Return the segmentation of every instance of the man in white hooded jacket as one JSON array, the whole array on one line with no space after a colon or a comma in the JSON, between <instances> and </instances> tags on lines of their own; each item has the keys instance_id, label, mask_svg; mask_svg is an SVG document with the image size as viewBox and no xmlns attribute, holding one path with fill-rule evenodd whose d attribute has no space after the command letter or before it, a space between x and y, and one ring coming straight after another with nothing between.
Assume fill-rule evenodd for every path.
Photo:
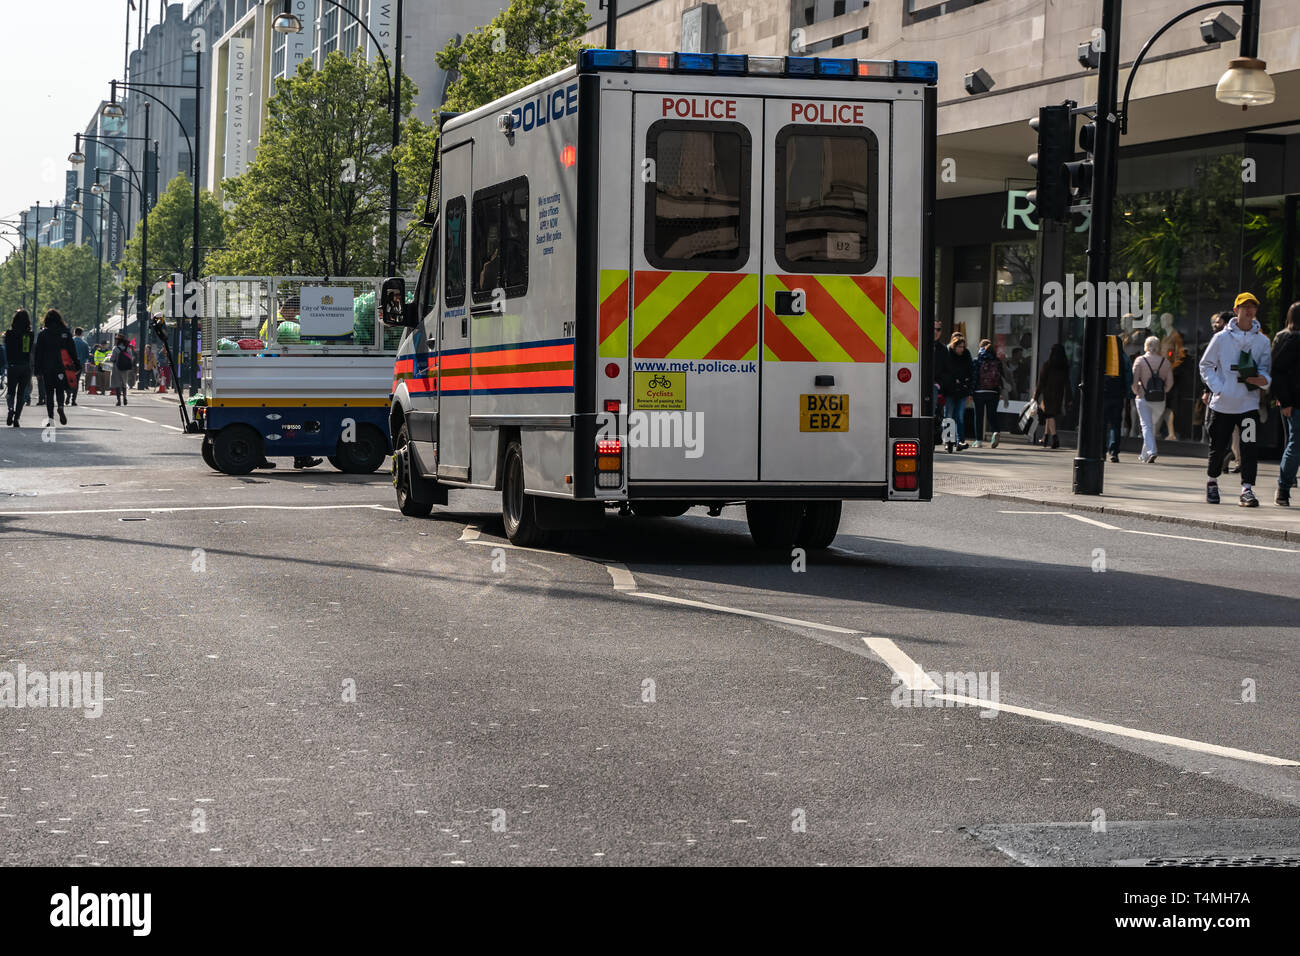
<instances>
[{"instance_id":1,"label":"man in white hooded jacket","mask_svg":"<svg viewBox=\"0 0 1300 956\"><path fill-rule=\"evenodd\" d=\"M1259 503L1253 492L1257 472L1260 389L1270 385L1271 352L1269 340L1256 319L1258 301L1250 292L1242 292L1234 302L1235 318L1213 337L1199 364L1200 373L1212 394L1209 406L1214 412L1211 428L1206 499L1209 504L1218 504L1220 500L1217 480L1230 447L1234 428L1241 427L1241 468L1242 490L1239 504L1244 507L1258 507ZM1238 374L1249 372L1252 361L1255 367L1254 374Z\"/></svg>"}]
</instances>

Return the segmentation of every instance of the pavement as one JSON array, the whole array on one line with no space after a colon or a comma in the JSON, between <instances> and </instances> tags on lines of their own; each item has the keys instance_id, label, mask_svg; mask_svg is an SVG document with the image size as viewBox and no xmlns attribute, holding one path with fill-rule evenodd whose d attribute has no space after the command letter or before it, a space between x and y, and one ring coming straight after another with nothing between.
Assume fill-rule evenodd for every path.
<instances>
[{"instance_id":1,"label":"pavement","mask_svg":"<svg viewBox=\"0 0 1300 956\"><path fill-rule=\"evenodd\" d=\"M1127 439L1118 464L1106 461L1102 496L1075 495L1072 491L1074 446L1048 450L1032 445L1021 435L1004 435L997 449L985 445L950 454L936 447L936 492L981 497L1065 508L1075 511L1133 517L1300 542L1300 496L1290 509L1273 505L1278 469L1277 461L1260 461L1255 488L1260 507L1249 509L1239 506L1240 474L1225 474L1218 477L1222 502L1216 506L1205 503L1206 448L1192 443L1162 443L1155 463L1139 463L1140 440Z\"/></svg>"},{"instance_id":2,"label":"pavement","mask_svg":"<svg viewBox=\"0 0 1300 956\"><path fill-rule=\"evenodd\" d=\"M602 532L568 536L548 551L518 550L503 539L497 495L461 491L424 521L398 515L385 475L347 476L324 467L225 477L201 464L197 436L179 434L175 404L135 398L125 410L102 398L85 398L65 428L0 431L0 670L102 672L103 711L0 707L0 864L883 864L1008 865L1083 860L1106 865L1161 856L1300 857L1299 604L1300 547L1223 529L1182 530L1165 522L952 493L959 471L1038 454L1044 485L1057 486L1069 456L1012 447L943 459L939 494L928 504L849 503L834 549L801 557L755 552L739 509L672 519L608 518Z\"/></svg>"}]
</instances>

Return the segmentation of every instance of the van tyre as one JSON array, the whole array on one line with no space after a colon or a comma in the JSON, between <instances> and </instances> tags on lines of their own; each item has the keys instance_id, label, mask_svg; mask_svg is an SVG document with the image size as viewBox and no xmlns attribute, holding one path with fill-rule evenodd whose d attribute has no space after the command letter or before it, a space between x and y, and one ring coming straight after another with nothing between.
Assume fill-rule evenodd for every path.
<instances>
[{"instance_id":1,"label":"van tyre","mask_svg":"<svg viewBox=\"0 0 1300 956\"><path fill-rule=\"evenodd\" d=\"M379 468L388 452L387 443L382 433L376 426L369 424L361 424L356 428L355 441L345 442L340 438L334 455L329 458L330 462L341 471L352 474L371 474Z\"/></svg>"},{"instance_id":2,"label":"van tyre","mask_svg":"<svg viewBox=\"0 0 1300 956\"><path fill-rule=\"evenodd\" d=\"M779 550L786 551L793 547L803 520L805 503L798 501L748 501L746 505L746 518L752 538L756 547L763 550Z\"/></svg>"},{"instance_id":3,"label":"van tyre","mask_svg":"<svg viewBox=\"0 0 1300 956\"><path fill-rule=\"evenodd\" d=\"M400 513L406 516L424 518L429 516L433 507L432 501L427 503L416 501L413 495L412 464L408 446L409 436L407 427L404 422L397 434L391 468L398 506Z\"/></svg>"},{"instance_id":4,"label":"van tyre","mask_svg":"<svg viewBox=\"0 0 1300 956\"><path fill-rule=\"evenodd\" d=\"M212 462L219 471L228 475L239 476L250 474L264 459L263 438L250 426L243 424L232 424L221 429L214 437L212 443Z\"/></svg>"},{"instance_id":5,"label":"van tyre","mask_svg":"<svg viewBox=\"0 0 1300 956\"><path fill-rule=\"evenodd\" d=\"M807 549L824 550L830 546L837 534L842 511L842 502L838 500L810 501L806 503L802 522L796 538L796 544Z\"/></svg>"},{"instance_id":6,"label":"van tyre","mask_svg":"<svg viewBox=\"0 0 1300 956\"><path fill-rule=\"evenodd\" d=\"M220 471L214 456L213 443L206 436L201 443L201 453L204 463L214 470Z\"/></svg>"},{"instance_id":7,"label":"van tyre","mask_svg":"<svg viewBox=\"0 0 1300 956\"><path fill-rule=\"evenodd\" d=\"M538 525L534 497L525 493L524 471L521 448L517 441L511 441L507 446L505 454L502 484L502 513L506 534L510 542L520 547L540 547L547 541L548 533Z\"/></svg>"}]
</instances>

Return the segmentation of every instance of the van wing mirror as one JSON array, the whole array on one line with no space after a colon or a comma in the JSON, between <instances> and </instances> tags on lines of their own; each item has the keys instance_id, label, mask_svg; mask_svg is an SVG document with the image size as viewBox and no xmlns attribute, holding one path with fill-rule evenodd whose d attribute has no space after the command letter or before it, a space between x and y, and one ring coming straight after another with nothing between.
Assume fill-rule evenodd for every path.
<instances>
[{"instance_id":1,"label":"van wing mirror","mask_svg":"<svg viewBox=\"0 0 1300 956\"><path fill-rule=\"evenodd\" d=\"M415 304L406 302L406 285L404 277L391 277L384 281L381 291L381 320L385 325L412 328L419 324Z\"/></svg>"}]
</instances>

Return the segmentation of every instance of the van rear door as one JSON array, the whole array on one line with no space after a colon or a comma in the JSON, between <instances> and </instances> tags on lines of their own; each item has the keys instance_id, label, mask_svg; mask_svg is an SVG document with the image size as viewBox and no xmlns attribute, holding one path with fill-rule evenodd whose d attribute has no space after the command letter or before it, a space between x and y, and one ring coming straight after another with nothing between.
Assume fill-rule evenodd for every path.
<instances>
[{"instance_id":1,"label":"van rear door","mask_svg":"<svg viewBox=\"0 0 1300 956\"><path fill-rule=\"evenodd\" d=\"M763 100L723 95L681 95L637 93L633 105L633 179L631 326L632 369L628 426L629 474L636 480L755 481L759 475L759 329L761 249L757 198L762 195L760 158Z\"/></svg>"},{"instance_id":2,"label":"van rear door","mask_svg":"<svg viewBox=\"0 0 1300 956\"><path fill-rule=\"evenodd\" d=\"M887 480L888 365L892 291L890 269L890 103L805 97L796 99L771 98L766 101L762 148L766 169L763 202L763 322L760 479L767 481L880 482Z\"/></svg>"}]
</instances>

